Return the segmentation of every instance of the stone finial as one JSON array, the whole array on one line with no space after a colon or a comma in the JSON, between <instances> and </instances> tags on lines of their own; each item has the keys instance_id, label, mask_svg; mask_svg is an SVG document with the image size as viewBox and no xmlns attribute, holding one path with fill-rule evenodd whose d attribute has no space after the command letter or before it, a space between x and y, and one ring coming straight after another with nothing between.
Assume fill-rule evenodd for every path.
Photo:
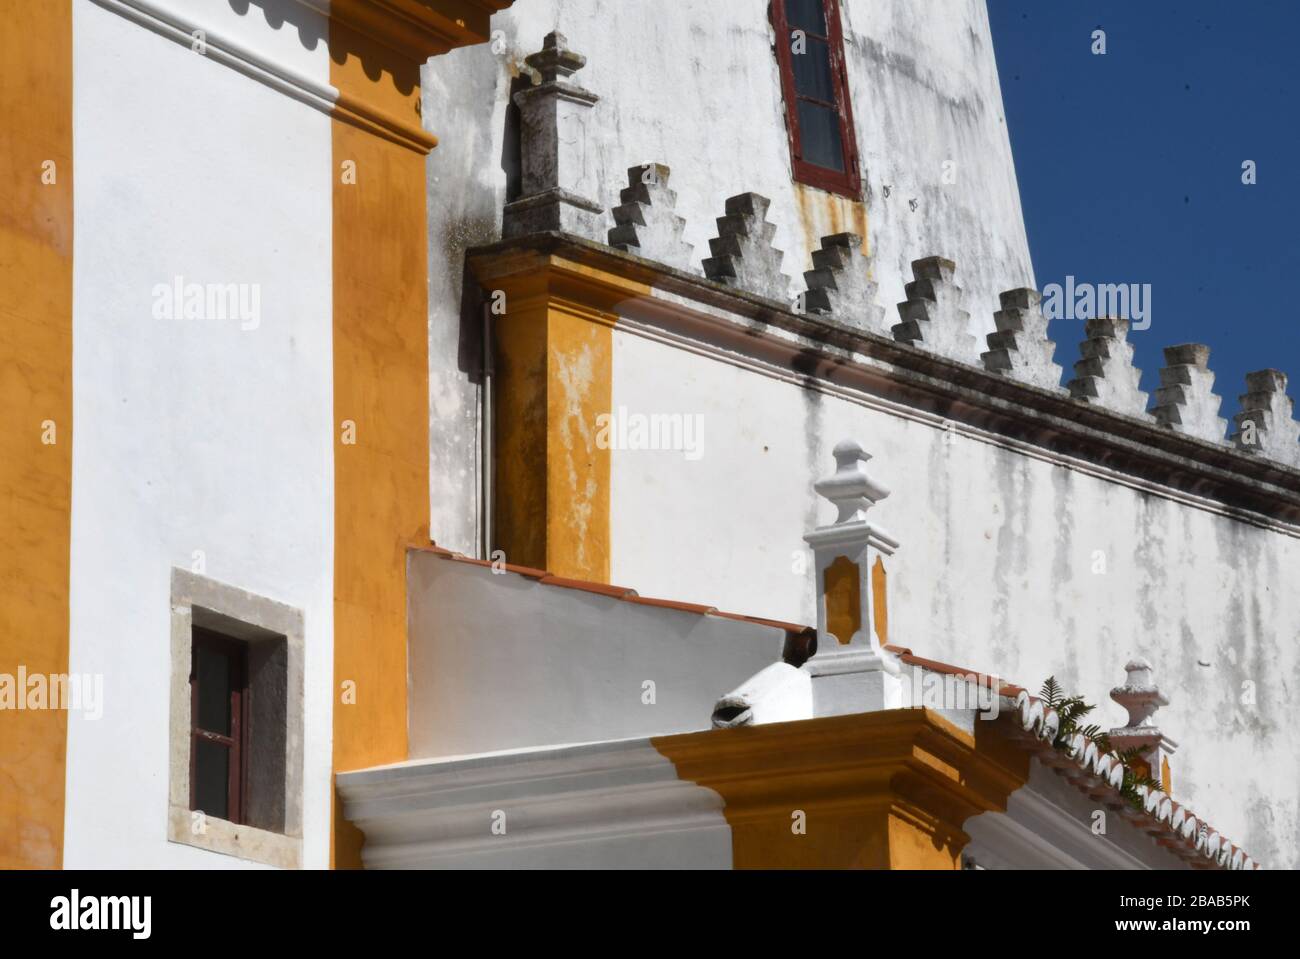
<instances>
[{"instance_id":1,"label":"stone finial","mask_svg":"<svg viewBox=\"0 0 1300 959\"><path fill-rule=\"evenodd\" d=\"M570 76L586 64L586 57L570 49L569 50L566 35L553 30L544 37L542 49L526 57L524 62L540 75L543 83L553 82Z\"/></svg>"},{"instance_id":2,"label":"stone finial","mask_svg":"<svg viewBox=\"0 0 1300 959\"><path fill-rule=\"evenodd\" d=\"M1148 395L1139 388L1141 371L1133 365L1134 348L1127 338L1129 327L1128 320L1110 317L1087 319L1085 326L1086 339L1080 346L1081 359L1074 364L1075 378L1066 385L1070 393L1076 399L1101 406L1116 412L1139 417L1145 415Z\"/></svg>"},{"instance_id":3,"label":"stone finial","mask_svg":"<svg viewBox=\"0 0 1300 959\"><path fill-rule=\"evenodd\" d=\"M869 277L870 260L862 254L863 237L854 233L840 233L822 237L821 248L812 252L813 269L804 273L807 291L804 295L804 311L811 314L832 316L846 325L888 336L891 330L886 321L884 307L876 303L877 283Z\"/></svg>"},{"instance_id":4,"label":"stone finial","mask_svg":"<svg viewBox=\"0 0 1300 959\"><path fill-rule=\"evenodd\" d=\"M1000 296L1001 309L994 314L996 331L986 336L989 350L981 355L985 369L1046 389L1059 390L1063 369L1053 361L1056 345L1047 336L1048 321L1041 311L1041 295L1035 289L1021 288L1002 292Z\"/></svg>"},{"instance_id":5,"label":"stone finial","mask_svg":"<svg viewBox=\"0 0 1300 959\"><path fill-rule=\"evenodd\" d=\"M930 257L912 262L914 280L905 285L907 300L896 305L902 321L891 328L896 340L925 348L953 360L974 364L978 362L978 341L968 330L970 315L963 307L963 292L954 282L955 262L941 257Z\"/></svg>"},{"instance_id":6,"label":"stone finial","mask_svg":"<svg viewBox=\"0 0 1300 959\"><path fill-rule=\"evenodd\" d=\"M1153 668L1146 659L1136 658L1125 664L1126 680L1124 685L1113 688L1110 694L1112 699L1123 707L1128 713L1126 729L1134 730L1143 727L1156 728L1152 721L1159 708L1169 704L1169 700L1160 691L1154 681Z\"/></svg>"},{"instance_id":7,"label":"stone finial","mask_svg":"<svg viewBox=\"0 0 1300 959\"><path fill-rule=\"evenodd\" d=\"M710 279L772 299L788 302L789 281L780 268L784 253L771 246L776 227L765 219L770 203L769 198L750 192L728 198L725 205L726 215L716 220L719 236L709 241L713 256L703 261L705 275Z\"/></svg>"},{"instance_id":8,"label":"stone finial","mask_svg":"<svg viewBox=\"0 0 1300 959\"><path fill-rule=\"evenodd\" d=\"M872 457L855 441L847 440L836 445L832 452L837 467L835 473L814 483L814 490L837 508L837 515L834 526L866 523L866 511L891 494L889 489L866 472L865 465Z\"/></svg>"},{"instance_id":9,"label":"stone finial","mask_svg":"<svg viewBox=\"0 0 1300 959\"><path fill-rule=\"evenodd\" d=\"M1227 425L1226 420L1218 415L1222 399L1212 392L1214 374L1208 369L1209 347L1202 344L1184 344L1164 348L1167 365L1160 370L1161 386L1155 391L1155 402L1151 412L1159 422L1180 432L1212 442L1223 442Z\"/></svg>"},{"instance_id":10,"label":"stone finial","mask_svg":"<svg viewBox=\"0 0 1300 959\"><path fill-rule=\"evenodd\" d=\"M686 221L675 213L676 193L668 187L670 168L664 164L653 163L631 167L628 171L628 186L620 192L621 204L612 210L616 225L608 234L609 246L655 260L684 271L698 272L693 263L693 247L682 239Z\"/></svg>"},{"instance_id":11,"label":"stone finial","mask_svg":"<svg viewBox=\"0 0 1300 959\"><path fill-rule=\"evenodd\" d=\"M836 521L808 532L803 538L814 550L817 606L817 652L800 667L811 675L814 716L834 715L900 707L902 700L900 666L895 656L884 649L877 631L877 599L872 586L872 568L878 558L892 556L899 544L886 530L867 519L867 512L890 494L888 489L863 468L871 458L856 442L845 441L834 447L835 473L817 482L813 488L837 508Z\"/></svg>"},{"instance_id":12,"label":"stone finial","mask_svg":"<svg viewBox=\"0 0 1300 959\"><path fill-rule=\"evenodd\" d=\"M1294 419L1293 400L1286 394L1288 377L1278 370L1266 369L1246 374L1247 393L1240 395L1241 410L1234 415L1235 430L1229 438L1239 450L1267 457L1288 466L1300 469L1300 426Z\"/></svg>"},{"instance_id":13,"label":"stone finial","mask_svg":"<svg viewBox=\"0 0 1300 959\"><path fill-rule=\"evenodd\" d=\"M1151 664L1143 658L1136 658L1125 664L1126 678L1125 684L1111 690L1110 697L1129 713L1125 727L1111 729L1108 733L1112 747L1120 753L1136 748L1143 761L1147 763L1151 778L1163 781L1165 793L1170 792L1168 760L1177 749L1177 743L1165 736L1154 722L1156 711L1170 703L1156 685Z\"/></svg>"},{"instance_id":14,"label":"stone finial","mask_svg":"<svg viewBox=\"0 0 1300 959\"><path fill-rule=\"evenodd\" d=\"M521 196L506 205L503 212L503 234L506 238L535 232L560 231L592 239L605 239L604 212L592 196L598 189L587 159L588 128L591 109L600 97L567 79L587 61L569 48L563 35L553 31L545 37L543 49L524 59L542 77L540 82L516 93L513 100L520 110Z\"/></svg>"}]
</instances>

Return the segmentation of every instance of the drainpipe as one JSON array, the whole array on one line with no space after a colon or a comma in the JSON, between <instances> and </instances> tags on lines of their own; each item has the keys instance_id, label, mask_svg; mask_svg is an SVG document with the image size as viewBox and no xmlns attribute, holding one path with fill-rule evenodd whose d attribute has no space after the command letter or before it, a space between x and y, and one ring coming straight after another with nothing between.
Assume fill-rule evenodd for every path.
<instances>
[{"instance_id":1,"label":"drainpipe","mask_svg":"<svg viewBox=\"0 0 1300 959\"><path fill-rule=\"evenodd\" d=\"M493 452L493 391L492 387L494 346L492 332L492 315L490 302L485 301L482 305L482 371L480 399L480 470L481 492L480 510L483 559L490 560L493 546L492 531L494 457Z\"/></svg>"}]
</instances>

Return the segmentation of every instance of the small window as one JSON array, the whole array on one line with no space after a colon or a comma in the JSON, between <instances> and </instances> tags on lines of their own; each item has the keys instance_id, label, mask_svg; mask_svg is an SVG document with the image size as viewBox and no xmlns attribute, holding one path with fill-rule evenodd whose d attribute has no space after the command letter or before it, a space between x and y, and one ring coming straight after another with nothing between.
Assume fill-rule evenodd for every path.
<instances>
[{"instance_id":1,"label":"small window","mask_svg":"<svg viewBox=\"0 0 1300 959\"><path fill-rule=\"evenodd\" d=\"M282 867L302 866L304 632L302 611L184 570L172 569L172 632L171 755L169 783L168 837L171 841Z\"/></svg>"},{"instance_id":2,"label":"small window","mask_svg":"<svg viewBox=\"0 0 1300 959\"><path fill-rule=\"evenodd\" d=\"M781 77L794 180L857 199L860 195L857 151L847 82L841 22L838 0L772 0L771 13L777 39L776 51Z\"/></svg>"}]
</instances>

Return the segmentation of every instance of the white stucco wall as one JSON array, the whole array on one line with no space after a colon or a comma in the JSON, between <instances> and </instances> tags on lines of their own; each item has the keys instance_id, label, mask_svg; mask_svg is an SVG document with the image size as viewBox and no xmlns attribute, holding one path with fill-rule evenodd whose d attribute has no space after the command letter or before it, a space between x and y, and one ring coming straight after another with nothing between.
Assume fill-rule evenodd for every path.
<instances>
[{"instance_id":1,"label":"white stucco wall","mask_svg":"<svg viewBox=\"0 0 1300 959\"><path fill-rule=\"evenodd\" d=\"M332 655L331 123L329 117L88 0L74 4L74 134L76 150L74 293L74 419L70 671L104 674L105 715L97 723L71 716L68 730L65 865L69 867L231 867L246 862L166 842L168 771L169 578L172 565L191 569L196 549L204 552L208 576L300 608L306 623L304 865L323 868L328 858ZM295 26L267 23L276 3L249 6L239 0L167 0L163 4L293 70L328 83L329 61L323 41L310 48ZM180 274L189 282L259 284L261 315L257 329L241 330L239 320L154 319L152 289Z\"/></svg>"},{"instance_id":2,"label":"white stucco wall","mask_svg":"<svg viewBox=\"0 0 1300 959\"><path fill-rule=\"evenodd\" d=\"M1126 714L1107 697L1124 679L1123 665L1136 652L1148 657L1173 704L1160 712L1159 726L1182 745L1173 763L1174 795L1267 866L1295 866L1300 772L1286 691L1300 682L1300 595L1294 587L1300 540L1020 452L896 412L863 394L830 395L620 330L614 333L613 405L633 412L698 414L704 419L702 456L691 462L681 452L613 451L611 486L611 581L656 595L797 622L815 623L811 553L804 553L803 532L835 515L812 491L812 483L833 471L832 446L853 437L874 456L869 471L894 491L871 515L903 543L889 567L889 639L918 655L991 672L1034 690L1050 674L1099 707L1096 721L1105 728L1122 725ZM1255 706L1241 704L1245 682L1254 683Z\"/></svg>"},{"instance_id":3,"label":"white stucco wall","mask_svg":"<svg viewBox=\"0 0 1300 959\"><path fill-rule=\"evenodd\" d=\"M477 547L475 464L478 326L461 318L461 268L464 248L498 239L513 146L507 135L506 107L512 82L548 31L558 28L588 63L572 79L600 96L584 136L589 181L600 185L595 199L607 210L618 203L628 166L653 161L667 163L698 269L728 196L751 190L767 196L792 296L805 288L802 276L822 235L866 227L882 303L895 323L913 259L936 254L956 260L974 332L991 331L999 291L1034 284L984 0L847 0L841 3L849 81L864 190L862 205L793 182L781 90L766 0L666 4L647 0L527 0L492 18L500 42L456 51L428 62L423 73L425 122L442 140L429 159L432 514L434 537L449 548L472 551ZM956 161L956 183L941 182L946 160Z\"/></svg>"},{"instance_id":4,"label":"white stucco wall","mask_svg":"<svg viewBox=\"0 0 1300 959\"><path fill-rule=\"evenodd\" d=\"M409 756L414 760L709 729L715 702L756 672L781 658L786 635L780 628L632 602L604 595L542 583L526 576L453 561L428 552L408 553L409 689Z\"/></svg>"}]
</instances>

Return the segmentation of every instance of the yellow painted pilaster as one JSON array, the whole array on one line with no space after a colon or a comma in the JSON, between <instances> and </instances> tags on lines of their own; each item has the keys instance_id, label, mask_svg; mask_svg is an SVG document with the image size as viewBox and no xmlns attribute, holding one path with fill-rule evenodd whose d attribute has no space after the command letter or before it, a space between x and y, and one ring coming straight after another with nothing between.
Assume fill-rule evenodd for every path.
<instances>
[{"instance_id":1,"label":"yellow painted pilaster","mask_svg":"<svg viewBox=\"0 0 1300 959\"><path fill-rule=\"evenodd\" d=\"M71 0L0 0L0 184L0 367L0 531L0 671L10 684L0 716L0 868L58 868L63 854L67 710L61 709L17 710L19 674L65 674L68 667L72 441L73 85Z\"/></svg>"},{"instance_id":2,"label":"yellow painted pilaster","mask_svg":"<svg viewBox=\"0 0 1300 959\"><path fill-rule=\"evenodd\" d=\"M1028 759L978 722L973 737L927 709L904 709L655 738L654 747L675 764L679 777L716 791L725 801L724 813L732 831L733 864L737 868L957 869L967 838L961 827L967 818L985 811L1005 809L1007 796L1028 779Z\"/></svg>"},{"instance_id":3,"label":"yellow painted pilaster","mask_svg":"<svg viewBox=\"0 0 1300 959\"><path fill-rule=\"evenodd\" d=\"M647 285L544 255L495 265L495 273L479 276L490 301L502 302L504 309L493 317L495 349L495 448L494 547L503 550L508 562L549 570L559 576L608 582L610 565L610 451L598 442L600 415L612 413L613 336L619 302L650 294Z\"/></svg>"},{"instance_id":4,"label":"yellow painted pilaster","mask_svg":"<svg viewBox=\"0 0 1300 959\"><path fill-rule=\"evenodd\" d=\"M330 83L340 92L332 121L333 311L335 508L334 695L334 772L407 759L407 700L406 548L429 545L429 444L426 157L437 141L421 118L420 65L432 55L487 39L491 13L509 6L510 0L333 0L329 5ZM362 835L343 816L335 796L330 862L341 867L359 866Z\"/></svg>"}]
</instances>

